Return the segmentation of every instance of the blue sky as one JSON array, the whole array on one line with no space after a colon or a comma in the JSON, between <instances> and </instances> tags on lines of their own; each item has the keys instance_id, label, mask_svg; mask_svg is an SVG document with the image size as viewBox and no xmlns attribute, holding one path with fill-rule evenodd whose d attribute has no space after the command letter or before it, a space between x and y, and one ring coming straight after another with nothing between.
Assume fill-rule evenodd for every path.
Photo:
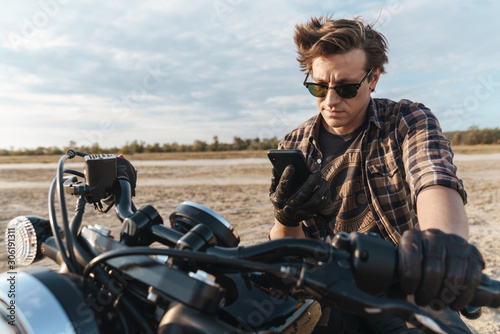
<instances>
[{"instance_id":1,"label":"blue sky","mask_svg":"<svg viewBox=\"0 0 500 334\"><path fill-rule=\"evenodd\" d=\"M148 143L193 143L195 139L210 142L216 134L222 142L232 142L234 136L245 138L282 136L318 111L314 99L302 86L304 74L299 71L293 39L294 25L306 21L309 17L334 13L334 18L362 17L386 36L389 42L389 62L373 96L398 100L404 98L424 103L434 111L445 131L464 130L473 125L481 127L500 127L500 47L498 41L500 1L412 0L360 1L348 0L326 1L172 0L131 1L119 0L78 2L74 0L42 0L3 4L0 16L0 118L0 149L34 148L40 146L66 146L73 140L79 145L121 146L136 139Z\"/></svg>"}]
</instances>

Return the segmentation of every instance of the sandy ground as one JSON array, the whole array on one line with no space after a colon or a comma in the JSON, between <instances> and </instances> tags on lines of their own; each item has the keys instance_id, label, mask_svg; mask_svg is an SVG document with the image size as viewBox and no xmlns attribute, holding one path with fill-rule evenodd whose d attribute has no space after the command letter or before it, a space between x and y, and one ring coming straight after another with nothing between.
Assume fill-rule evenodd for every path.
<instances>
[{"instance_id":1,"label":"sandy ground","mask_svg":"<svg viewBox=\"0 0 500 334\"><path fill-rule=\"evenodd\" d=\"M161 213L166 225L170 214L183 200L194 201L211 208L231 223L240 235L243 245L253 244L266 240L268 231L273 222L272 208L267 195L269 186L270 164L266 159L258 158L249 159L142 161L133 162L138 172L138 184L134 201L137 208L150 203ZM500 246L498 241L500 230L500 154L486 154L482 155L457 155L455 159L459 176L464 182L468 195L467 213L470 221L470 241L480 249L487 263L486 273L493 278L500 279ZM10 219L20 215L35 215L47 217L47 193L50 182L55 174L55 164L0 164L0 248L0 272L6 271L5 237L3 232ZM466 321L475 333L500 333L500 316L496 310L485 309L483 316L477 321ZM84 224L96 223L109 227L116 234L120 228L120 223L113 213L99 214L87 205ZM73 162L66 167L83 170L83 163ZM70 216L75 202L69 196L67 199ZM51 263L48 259L41 263Z\"/></svg>"}]
</instances>

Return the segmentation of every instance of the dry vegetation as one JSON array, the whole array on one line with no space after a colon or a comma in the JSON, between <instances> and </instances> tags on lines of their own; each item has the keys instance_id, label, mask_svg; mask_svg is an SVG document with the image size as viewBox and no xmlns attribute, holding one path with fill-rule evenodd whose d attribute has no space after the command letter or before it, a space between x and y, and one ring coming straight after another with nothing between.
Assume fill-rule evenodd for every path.
<instances>
[{"instance_id":1,"label":"dry vegetation","mask_svg":"<svg viewBox=\"0 0 500 334\"><path fill-rule=\"evenodd\" d=\"M125 155L127 159L132 161L145 160L177 160L200 159L218 159L241 158L266 157L266 150L243 150L239 151L217 151L195 152L180 152L158 153L138 153ZM60 159L61 155L24 155L16 156L9 155L5 156L0 156L0 164L19 163L51 163L56 162Z\"/></svg>"},{"instance_id":2,"label":"dry vegetation","mask_svg":"<svg viewBox=\"0 0 500 334\"><path fill-rule=\"evenodd\" d=\"M132 161L147 160L178 160L201 159L219 159L244 158L265 157L267 150L240 150L238 151L216 151L194 152L143 153L127 154L125 157ZM61 155L22 155L18 156L8 155L6 156L0 156L0 164L19 163L52 163L58 161ZM500 152L500 144L491 144L489 145L453 145L452 147L455 154L483 154Z\"/></svg>"}]
</instances>

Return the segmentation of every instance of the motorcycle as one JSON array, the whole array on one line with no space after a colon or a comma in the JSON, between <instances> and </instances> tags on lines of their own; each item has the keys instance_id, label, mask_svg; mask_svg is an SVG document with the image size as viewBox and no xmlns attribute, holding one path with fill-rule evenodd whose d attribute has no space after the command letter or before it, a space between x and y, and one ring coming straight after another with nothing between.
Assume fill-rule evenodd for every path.
<instances>
[{"instance_id":1,"label":"motorcycle","mask_svg":"<svg viewBox=\"0 0 500 334\"><path fill-rule=\"evenodd\" d=\"M165 224L159 212L151 205L136 208L132 199L135 195L136 171L128 160L112 155L95 155L69 150L58 162L56 175L49 189L49 218L30 216L15 217L7 226L6 237L9 271L0 274L1 332L6 333L234 333L303 333L312 331L321 313L321 305L335 307L346 313L363 316L391 315L405 320L430 332L450 333L450 328L404 298L378 298L379 293L390 291L397 284L397 253L392 245L374 235L339 232L331 243L316 240L285 238L248 246L239 246L240 238L233 226L217 213L199 203L184 201L169 215L169 224ZM469 316L476 316L481 306L500 307L500 282L483 275L483 280L469 306ZM81 226L86 204L105 214L114 206L122 227L118 237L105 227L97 225ZM77 157L84 158L84 172L64 168L65 161ZM69 194L77 198L74 218L69 221L65 198ZM59 265L57 270L31 265L46 256ZM56 210L56 197L59 201L61 225ZM28 268L17 271L21 265Z\"/></svg>"}]
</instances>

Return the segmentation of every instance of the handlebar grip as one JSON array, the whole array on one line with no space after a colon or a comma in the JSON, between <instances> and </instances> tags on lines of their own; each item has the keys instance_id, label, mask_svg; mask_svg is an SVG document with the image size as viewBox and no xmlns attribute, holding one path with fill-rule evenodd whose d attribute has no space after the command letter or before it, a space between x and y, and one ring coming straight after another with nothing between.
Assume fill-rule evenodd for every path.
<instances>
[{"instance_id":1,"label":"handlebar grip","mask_svg":"<svg viewBox=\"0 0 500 334\"><path fill-rule=\"evenodd\" d=\"M484 306L488 307L497 308L500 306L500 281L493 280L489 278L485 273L482 277L481 283L477 289L473 298L469 305L474 306Z\"/></svg>"},{"instance_id":2,"label":"handlebar grip","mask_svg":"<svg viewBox=\"0 0 500 334\"><path fill-rule=\"evenodd\" d=\"M134 214L135 210L132 200L132 189L129 181L122 179L121 178L115 187L115 193L116 211L118 218L122 221Z\"/></svg>"}]
</instances>

